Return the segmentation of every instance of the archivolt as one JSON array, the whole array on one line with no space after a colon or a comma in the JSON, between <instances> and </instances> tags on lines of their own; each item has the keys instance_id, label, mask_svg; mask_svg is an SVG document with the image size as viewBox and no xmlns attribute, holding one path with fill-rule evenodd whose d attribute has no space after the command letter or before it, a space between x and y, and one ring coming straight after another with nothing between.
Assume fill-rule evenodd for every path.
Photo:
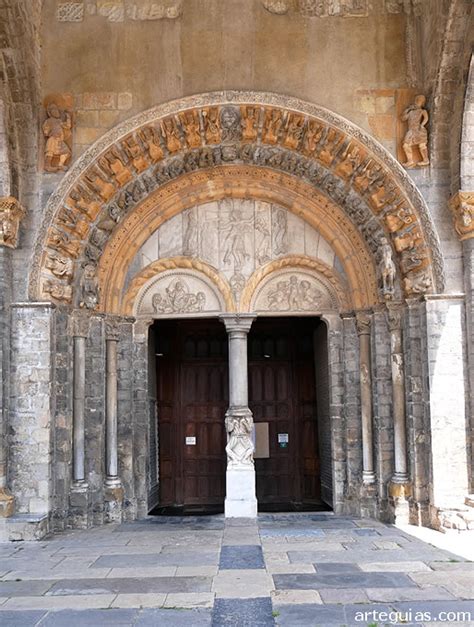
<instances>
[{"instance_id":1,"label":"archivolt","mask_svg":"<svg viewBox=\"0 0 474 627\"><path fill-rule=\"evenodd\" d=\"M133 225L146 205L157 217L149 222L148 229L170 216L173 210L164 208L162 194L179 197L181 208L200 200L192 186L182 183L203 174L208 198L212 198L214 184L239 164L243 173L247 163L248 183L258 170L268 172L263 178L280 177L285 180L285 189L300 187L309 199L315 195L331 206L338 205L349 218L348 235L338 226L338 236L364 240L373 260L360 270L372 274L358 301L373 302L374 267L382 236L389 237L394 247L405 295L443 289L443 272L438 240L425 204L413 183L396 161L372 138L336 114L296 99L273 94L242 92L219 92L196 96L158 106L127 121L105 135L81 156L48 201L44 221L37 240L30 284L30 297L76 304L81 300L79 287L83 265L95 266L104 296L99 306L104 311L120 300L119 287L104 268L114 262L112 258L123 225ZM242 188L238 195L248 198L248 191ZM134 248L135 242L128 237L128 245ZM135 223L134 236L139 234ZM235 164L228 169L221 166Z\"/></svg>"}]
</instances>

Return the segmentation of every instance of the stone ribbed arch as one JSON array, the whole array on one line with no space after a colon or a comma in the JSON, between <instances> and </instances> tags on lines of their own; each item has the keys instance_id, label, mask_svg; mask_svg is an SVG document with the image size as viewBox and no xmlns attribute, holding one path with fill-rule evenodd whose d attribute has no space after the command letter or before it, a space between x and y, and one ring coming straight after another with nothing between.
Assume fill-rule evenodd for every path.
<instances>
[{"instance_id":1,"label":"stone ribbed arch","mask_svg":"<svg viewBox=\"0 0 474 627\"><path fill-rule=\"evenodd\" d=\"M182 208L212 197L219 186L224 196L229 193L225 183L239 170L247 182L234 192L239 197L248 197L256 191L253 187L269 186L272 179L278 200L298 188L298 203L293 199L282 204L293 211L301 211L316 229L325 229L327 216L332 212L337 223L327 241L347 240L353 244L344 250L343 263L354 293L354 302L370 305L378 300L375 287L375 270L382 236L389 237L397 260L399 294L410 295L443 290L443 269L438 239L422 197L401 167L374 139L341 117L322 108L285 96L254 92L215 92L191 97L157 106L121 124L98 140L73 166L49 200L37 241L30 277L30 297L78 305L82 300L83 269L87 265L90 285L92 269L101 291L98 308L106 311L120 309L124 249L134 247L141 227L143 237L175 212L170 198ZM139 225L145 212L148 221Z\"/></svg>"}]
</instances>

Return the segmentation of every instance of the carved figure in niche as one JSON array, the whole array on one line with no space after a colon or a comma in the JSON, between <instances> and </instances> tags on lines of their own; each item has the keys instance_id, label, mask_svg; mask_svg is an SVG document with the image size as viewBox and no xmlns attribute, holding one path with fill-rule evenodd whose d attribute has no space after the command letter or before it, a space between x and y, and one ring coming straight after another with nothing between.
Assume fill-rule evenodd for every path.
<instances>
[{"instance_id":1,"label":"carved figure in niche","mask_svg":"<svg viewBox=\"0 0 474 627\"><path fill-rule=\"evenodd\" d=\"M408 130L404 137L402 146L408 160L402 164L406 168L426 166L430 164L428 153L428 135L426 127L429 119L428 113L424 107L426 103L426 99L424 95L417 95L413 104L407 107L401 116L401 120L408 123ZM414 148L417 147L422 157L421 161L416 162L414 159Z\"/></svg>"},{"instance_id":2,"label":"carved figure in niche","mask_svg":"<svg viewBox=\"0 0 474 627\"><path fill-rule=\"evenodd\" d=\"M115 145L102 157L100 157L98 161L101 168L108 174L113 177L120 187L121 187L133 179L132 175L128 168L124 164L123 159Z\"/></svg>"},{"instance_id":3,"label":"carved figure in niche","mask_svg":"<svg viewBox=\"0 0 474 627\"><path fill-rule=\"evenodd\" d=\"M142 172L147 169L149 164L142 152L142 148L136 140L134 136L130 134L130 136L124 139L122 143L123 148L128 157L132 160L133 167L138 174Z\"/></svg>"},{"instance_id":4,"label":"carved figure in niche","mask_svg":"<svg viewBox=\"0 0 474 627\"><path fill-rule=\"evenodd\" d=\"M409 294L422 294L428 291L431 287L431 279L426 271L421 273L409 275L403 279L405 292Z\"/></svg>"},{"instance_id":5,"label":"carved figure in niche","mask_svg":"<svg viewBox=\"0 0 474 627\"><path fill-rule=\"evenodd\" d=\"M96 268L94 264L90 263L86 263L84 267L80 285L81 289L81 301L79 305L82 308L95 309L99 300L99 288L97 279L95 275Z\"/></svg>"},{"instance_id":6,"label":"carved figure in niche","mask_svg":"<svg viewBox=\"0 0 474 627\"><path fill-rule=\"evenodd\" d=\"M166 119L161 122L161 128L163 136L165 140L166 146L170 153L174 153L181 150L181 140L179 130L177 126L176 121L171 117Z\"/></svg>"},{"instance_id":7,"label":"carved figure in niche","mask_svg":"<svg viewBox=\"0 0 474 627\"><path fill-rule=\"evenodd\" d=\"M190 256L197 253L198 243L198 230L197 211L192 209L183 214L184 229L183 246L183 255Z\"/></svg>"},{"instance_id":8,"label":"carved figure in niche","mask_svg":"<svg viewBox=\"0 0 474 627\"><path fill-rule=\"evenodd\" d=\"M409 249L413 249L417 246L422 242L422 236L418 226L411 227L405 232L394 239L394 245L397 252L402 252Z\"/></svg>"},{"instance_id":9,"label":"carved figure in niche","mask_svg":"<svg viewBox=\"0 0 474 627\"><path fill-rule=\"evenodd\" d=\"M81 245L80 241L72 238L71 235L61 231L53 230L49 232L48 246L60 252L64 252L67 256L76 257L78 256Z\"/></svg>"},{"instance_id":10,"label":"carved figure in niche","mask_svg":"<svg viewBox=\"0 0 474 627\"><path fill-rule=\"evenodd\" d=\"M278 281L274 289L269 292L267 298L267 306L269 311L293 311L312 310L321 307L321 301L323 294L321 291L311 286L311 282L305 279L301 280L295 275L293 275L287 280Z\"/></svg>"},{"instance_id":11,"label":"carved figure in niche","mask_svg":"<svg viewBox=\"0 0 474 627\"><path fill-rule=\"evenodd\" d=\"M426 248L416 248L412 250L408 250L403 252L401 258L401 265L403 273L407 274L413 271L419 272L421 270L425 268L429 265L429 259L428 252Z\"/></svg>"},{"instance_id":12,"label":"carved figure in niche","mask_svg":"<svg viewBox=\"0 0 474 627\"><path fill-rule=\"evenodd\" d=\"M221 134L223 142L236 141L240 140L241 132L240 114L238 109L230 106L225 106L221 111L220 119L221 123Z\"/></svg>"},{"instance_id":13,"label":"carved figure in niche","mask_svg":"<svg viewBox=\"0 0 474 627\"><path fill-rule=\"evenodd\" d=\"M258 130L259 116L260 110L253 106L240 106L241 113L241 117L242 139L245 141L253 141L257 139L258 134Z\"/></svg>"},{"instance_id":14,"label":"carved figure in niche","mask_svg":"<svg viewBox=\"0 0 474 627\"><path fill-rule=\"evenodd\" d=\"M233 261L234 270L239 271L241 270L246 260L250 258L250 254L247 252L245 240L245 233L249 231L253 225L253 218L248 219L244 219L240 210L236 209L231 209L227 222L221 224L221 229L228 232L225 238L224 243L225 251L223 261L227 265Z\"/></svg>"},{"instance_id":15,"label":"carved figure in niche","mask_svg":"<svg viewBox=\"0 0 474 627\"><path fill-rule=\"evenodd\" d=\"M73 202L68 202L71 204L78 210L84 214L92 221L94 221L101 210L101 203L94 199L93 195L82 185L78 185L75 189L71 190L68 201L72 200Z\"/></svg>"},{"instance_id":16,"label":"carved figure in niche","mask_svg":"<svg viewBox=\"0 0 474 627\"><path fill-rule=\"evenodd\" d=\"M284 146L285 146L293 150L297 149L300 143L304 133L304 129L305 119L303 116L295 114L290 114L286 127L287 131L286 136L284 140Z\"/></svg>"},{"instance_id":17,"label":"carved figure in niche","mask_svg":"<svg viewBox=\"0 0 474 627\"><path fill-rule=\"evenodd\" d=\"M225 425L228 436L228 442L225 449L229 460L229 466L249 465L253 465L253 458L254 446L251 437L253 422L251 415L238 415L229 412L226 416L225 421Z\"/></svg>"},{"instance_id":18,"label":"carved figure in niche","mask_svg":"<svg viewBox=\"0 0 474 627\"><path fill-rule=\"evenodd\" d=\"M64 279L68 282L72 279L73 273L73 260L70 258L62 256L56 253L50 252L45 261L46 268L48 268L57 278Z\"/></svg>"},{"instance_id":19,"label":"carved figure in niche","mask_svg":"<svg viewBox=\"0 0 474 627\"><path fill-rule=\"evenodd\" d=\"M360 166L362 162L362 154L358 146L354 145L349 145L344 153L342 160L337 167L335 171L338 175L347 180L351 179L355 172Z\"/></svg>"},{"instance_id":20,"label":"carved figure in niche","mask_svg":"<svg viewBox=\"0 0 474 627\"><path fill-rule=\"evenodd\" d=\"M59 211L57 220L61 227L76 235L79 239L83 239L88 231L89 227L88 223L82 219L81 215L65 205Z\"/></svg>"},{"instance_id":21,"label":"carved figure in niche","mask_svg":"<svg viewBox=\"0 0 474 627\"><path fill-rule=\"evenodd\" d=\"M215 144L220 142L220 132L219 111L217 107L211 107L202 111L203 121L204 121L205 137L207 144Z\"/></svg>"},{"instance_id":22,"label":"carved figure in niche","mask_svg":"<svg viewBox=\"0 0 474 627\"><path fill-rule=\"evenodd\" d=\"M372 207L376 213L379 213L383 207L390 203L393 203L398 200L398 194L395 185L390 179L386 178L387 179L379 179L374 183L376 190L370 196L370 202Z\"/></svg>"},{"instance_id":23,"label":"carved figure in niche","mask_svg":"<svg viewBox=\"0 0 474 627\"><path fill-rule=\"evenodd\" d=\"M70 302L72 298L72 286L59 281L46 280L43 284L43 292L49 295L56 300L61 301Z\"/></svg>"},{"instance_id":24,"label":"carved figure in niche","mask_svg":"<svg viewBox=\"0 0 474 627\"><path fill-rule=\"evenodd\" d=\"M46 138L44 168L48 172L55 172L67 170L72 154L70 146L71 139L72 119L69 112L60 110L58 106L54 103L50 103L47 107L47 118L44 122L42 127L43 133Z\"/></svg>"},{"instance_id":25,"label":"carved figure in niche","mask_svg":"<svg viewBox=\"0 0 474 627\"><path fill-rule=\"evenodd\" d=\"M354 184L357 189L362 193L364 193L372 187L377 181L383 177L383 171L382 167L378 164L369 159L365 165L360 171L354 178Z\"/></svg>"},{"instance_id":26,"label":"carved figure in niche","mask_svg":"<svg viewBox=\"0 0 474 627\"><path fill-rule=\"evenodd\" d=\"M282 209L278 209L274 216L274 251L275 255L279 255L286 254L287 250L287 216L286 212Z\"/></svg>"},{"instance_id":27,"label":"carved figure in niche","mask_svg":"<svg viewBox=\"0 0 474 627\"><path fill-rule=\"evenodd\" d=\"M159 133L155 127L150 126L142 128L139 132L140 137L145 144L148 150L149 156L153 164L160 160L164 157L164 153L160 143Z\"/></svg>"},{"instance_id":28,"label":"carved figure in niche","mask_svg":"<svg viewBox=\"0 0 474 627\"><path fill-rule=\"evenodd\" d=\"M398 206L395 211L387 212L384 216L384 220L390 232L395 232L412 224L413 224L415 219L414 216L408 208Z\"/></svg>"},{"instance_id":29,"label":"carved figure in niche","mask_svg":"<svg viewBox=\"0 0 474 627\"><path fill-rule=\"evenodd\" d=\"M199 115L197 111L193 111L189 110L180 114L180 119L185 135L187 145L189 148L193 148L201 146L200 124L199 119Z\"/></svg>"},{"instance_id":30,"label":"carved figure in niche","mask_svg":"<svg viewBox=\"0 0 474 627\"><path fill-rule=\"evenodd\" d=\"M262 135L262 141L269 144L278 144L279 134L281 129L283 125L283 114L281 110L277 109L267 109L266 111L264 125Z\"/></svg>"},{"instance_id":31,"label":"carved figure in niche","mask_svg":"<svg viewBox=\"0 0 474 627\"><path fill-rule=\"evenodd\" d=\"M324 128L321 124L311 119L308 124L304 138L303 145L303 153L308 156L312 155L321 139L323 134Z\"/></svg>"},{"instance_id":32,"label":"carved figure in niche","mask_svg":"<svg viewBox=\"0 0 474 627\"><path fill-rule=\"evenodd\" d=\"M258 265L262 265L270 261L270 231L263 216L256 216L255 223L255 228L258 234L256 238L256 257Z\"/></svg>"},{"instance_id":33,"label":"carved figure in niche","mask_svg":"<svg viewBox=\"0 0 474 627\"><path fill-rule=\"evenodd\" d=\"M9 196L7 197L0 198L0 246L5 246L11 248L16 248L18 244L18 238L20 223L26 212L15 197Z\"/></svg>"},{"instance_id":34,"label":"carved figure in niche","mask_svg":"<svg viewBox=\"0 0 474 627\"><path fill-rule=\"evenodd\" d=\"M392 299L394 294L394 284L396 273L396 267L394 261L393 262L392 248L385 236L380 239L380 270L382 281L382 293L385 299Z\"/></svg>"},{"instance_id":35,"label":"carved figure in niche","mask_svg":"<svg viewBox=\"0 0 474 627\"><path fill-rule=\"evenodd\" d=\"M319 153L318 158L322 163L328 167L332 164L333 161L336 156L338 147L342 141L342 138L338 132L333 128L329 128L326 135L322 148Z\"/></svg>"},{"instance_id":36,"label":"carved figure in niche","mask_svg":"<svg viewBox=\"0 0 474 627\"><path fill-rule=\"evenodd\" d=\"M115 193L116 189L114 185L107 181L103 180L99 171L96 166L95 166L85 173L84 177L86 184L88 184L92 191L97 193L105 202L109 201Z\"/></svg>"},{"instance_id":37,"label":"carved figure in niche","mask_svg":"<svg viewBox=\"0 0 474 627\"><path fill-rule=\"evenodd\" d=\"M152 306L156 314L157 313L195 313L203 311L206 301L206 297L204 292L199 291L195 293L190 293L187 284L183 281L178 279L168 285L164 293L157 293L152 296Z\"/></svg>"}]
</instances>

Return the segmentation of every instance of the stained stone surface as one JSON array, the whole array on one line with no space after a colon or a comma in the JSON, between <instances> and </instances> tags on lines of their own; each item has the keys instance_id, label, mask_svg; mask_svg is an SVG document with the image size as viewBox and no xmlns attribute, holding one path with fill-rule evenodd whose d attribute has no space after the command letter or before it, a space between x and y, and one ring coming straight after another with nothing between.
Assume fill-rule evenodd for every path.
<instances>
[{"instance_id":1,"label":"stained stone surface","mask_svg":"<svg viewBox=\"0 0 474 627\"><path fill-rule=\"evenodd\" d=\"M395 527L363 519L328 515L299 514L263 514L255 521L234 519L227 521L221 516L180 518L150 517L136 523L112 524L100 529L64 532L41 542L0 544L0 625L7 627L46 627L114 625L118 627L197 626L262 627L266 626L293 627L370 624L373 619L359 620L360 612L423 611L438 619L442 612L470 612L474 618L473 592L474 564L461 556L429 545ZM246 539L248 544L233 544L238 537ZM356 533L367 529L377 533L368 535ZM459 624L473 624L464 618Z\"/></svg>"}]
</instances>

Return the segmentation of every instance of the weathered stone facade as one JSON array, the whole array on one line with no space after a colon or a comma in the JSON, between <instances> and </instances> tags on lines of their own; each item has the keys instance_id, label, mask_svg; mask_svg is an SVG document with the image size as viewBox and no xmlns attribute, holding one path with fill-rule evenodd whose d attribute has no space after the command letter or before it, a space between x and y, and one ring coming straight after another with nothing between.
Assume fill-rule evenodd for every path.
<instances>
[{"instance_id":1,"label":"weathered stone facade","mask_svg":"<svg viewBox=\"0 0 474 627\"><path fill-rule=\"evenodd\" d=\"M320 319L315 338L322 496L338 512L461 530L472 525L473 462L474 304L473 128L472 5L466 0L343 2L168 0L159 3L38 1L27 16L17 0L0 0L0 437L0 538L37 538L49 531L144 517L160 500L159 452L156 412L157 396L153 323L159 319L221 317L229 332L231 395L228 413L228 515L255 515L254 472L250 441L252 418L246 395L246 335L255 316L314 316Z\"/></svg>"}]
</instances>

